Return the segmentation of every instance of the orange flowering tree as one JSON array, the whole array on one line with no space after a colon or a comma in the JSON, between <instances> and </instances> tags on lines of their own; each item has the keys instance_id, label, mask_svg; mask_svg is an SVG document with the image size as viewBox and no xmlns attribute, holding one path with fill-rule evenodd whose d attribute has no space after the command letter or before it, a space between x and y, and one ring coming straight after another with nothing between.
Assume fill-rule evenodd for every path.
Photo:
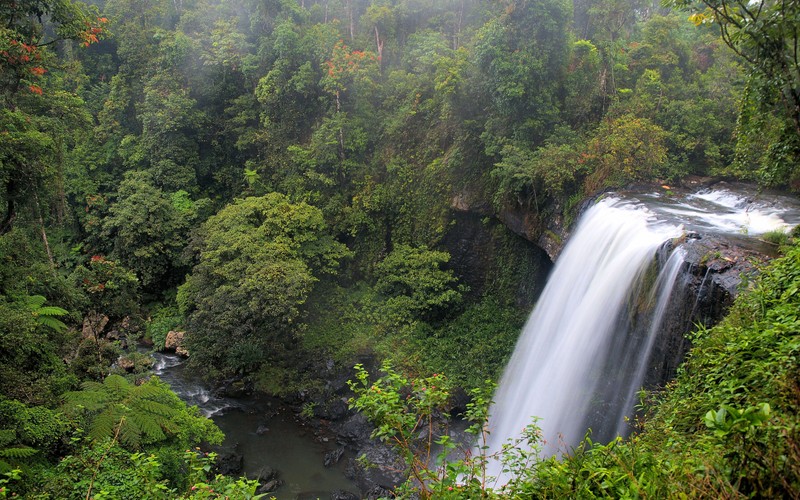
<instances>
[{"instance_id":1,"label":"orange flowering tree","mask_svg":"<svg viewBox=\"0 0 800 500\"><path fill-rule=\"evenodd\" d=\"M16 91L25 90L40 95L44 93L38 81L46 72L50 57L46 48L62 40L75 40L85 47L98 42L107 35L106 25L109 19L99 16L96 9L68 0L31 0L22 2L4 2L0 9L0 51L0 89L7 101Z\"/></svg>"},{"instance_id":2,"label":"orange flowering tree","mask_svg":"<svg viewBox=\"0 0 800 500\"><path fill-rule=\"evenodd\" d=\"M337 112L341 110L341 96L347 89L351 82L355 79L369 79L370 73L379 71L377 55L367 51L352 50L340 39L335 45L330 59L325 62L325 74L321 82L324 90L335 97L336 108Z\"/></svg>"},{"instance_id":3,"label":"orange flowering tree","mask_svg":"<svg viewBox=\"0 0 800 500\"><path fill-rule=\"evenodd\" d=\"M59 42L71 40L85 46L98 42L106 35L107 18L100 17L97 10L71 0L27 0L0 2L0 201L5 207L0 223L0 235L11 230L20 207L33 198L48 178L60 175L58 144L63 142L54 139L55 131L69 128L58 122L59 118L45 117L41 110L52 107L77 105L78 101L63 92L45 99L42 81L56 58L48 48Z\"/></svg>"}]
</instances>

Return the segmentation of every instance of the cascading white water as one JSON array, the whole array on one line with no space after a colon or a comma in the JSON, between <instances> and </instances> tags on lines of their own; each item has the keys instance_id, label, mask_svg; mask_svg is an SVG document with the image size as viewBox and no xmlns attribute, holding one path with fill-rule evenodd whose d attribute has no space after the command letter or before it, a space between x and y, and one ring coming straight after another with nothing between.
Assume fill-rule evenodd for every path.
<instances>
[{"instance_id":1,"label":"cascading white water","mask_svg":"<svg viewBox=\"0 0 800 500\"><path fill-rule=\"evenodd\" d=\"M656 223L650 213L640 206L610 198L601 201L587 211L561 255L541 296L522 333L495 395L495 403L490 411L488 444L490 453L500 450L506 441L520 437L523 430L536 416L544 438L543 454L554 455L563 444L574 446L584 435L596 388L602 385L602 371L607 364L631 291L650 266L658 249L666 240L679 236L682 231L678 226ZM488 474L504 482L498 462L490 462Z\"/></svg>"},{"instance_id":2,"label":"cascading white water","mask_svg":"<svg viewBox=\"0 0 800 500\"><path fill-rule=\"evenodd\" d=\"M620 392L626 391L626 397L618 409L617 423L615 431L615 435L625 435L629 429L629 425L626 419L628 411L635 406L637 392L643 385L648 366L647 361L650 357L655 342L660 332L683 264L686 252L683 248L677 248L670 255L660 272L651 292L651 299L654 304L650 317L650 325L642 344L637 348L627 350L633 359L628 359L625 368L631 367L631 371L622 370L625 374L629 373L625 386L618 388Z\"/></svg>"},{"instance_id":3,"label":"cascading white water","mask_svg":"<svg viewBox=\"0 0 800 500\"><path fill-rule=\"evenodd\" d=\"M768 202L755 196L723 189L665 196L661 193L646 194L625 200L613 197L600 201L585 213L561 255L538 302L526 324L500 382L490 411L488 449L490 455L498 453L504 444L521 437L524 429L536 419L542 433L541 455L551 456L578 444L590 427L594 441L603 441L627 433L627 418L633 408L637 392L644 384L654 344L661 331L679 280L684 259L683 248L657 256L667 240L683 235L684 229L711 234L727 234L733 237L752 236L775 230L785 231L800 223L800 209L776 196ZM497 478L496 486L502 486L508 478L501 470L501 462L490 460L486 475Z\"/></svg>"}]
</instances>

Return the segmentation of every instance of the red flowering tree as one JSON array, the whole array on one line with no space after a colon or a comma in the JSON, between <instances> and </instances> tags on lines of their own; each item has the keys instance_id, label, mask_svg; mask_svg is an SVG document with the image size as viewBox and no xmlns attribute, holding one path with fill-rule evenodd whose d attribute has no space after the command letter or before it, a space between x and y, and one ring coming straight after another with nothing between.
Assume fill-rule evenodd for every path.
<instances>
[{"instance_id":1,"label":"red flowering tree","mask_svg":"<svg viewBox=\"0 0 800 500\"><path fill-rule=\"evenodd\" d=\"M49 177L59 175L60 169L53 131L70 127L57 123L58 118L43 118L42 110L51 107L61 107L74 105L63 92L60 96L45 96L42 81L55 60L50 47L61 41L72 40L86 46L99 41L105 36L107 19L99 16L96 9L68 0L0 1L0 201L6 206L0 222L0 235L11 230L20 206L35 195Z\"/></svg>"},{"instance_id":2,"label":"red flowering tree","mask_svg":"<svg viewBox=\"0 0 800 500\"><path fill-rule=\"evenodd\" d=\"M335 97L336 111L341 111L341 101L342 95L353 81L357 79L364 80L370 80L373 74L379 71L377 55L367 51L352 50L340 39L334 47L330 59L325 62L326 73L321 82L324 89Z\"/></svg>"}]
</instances>

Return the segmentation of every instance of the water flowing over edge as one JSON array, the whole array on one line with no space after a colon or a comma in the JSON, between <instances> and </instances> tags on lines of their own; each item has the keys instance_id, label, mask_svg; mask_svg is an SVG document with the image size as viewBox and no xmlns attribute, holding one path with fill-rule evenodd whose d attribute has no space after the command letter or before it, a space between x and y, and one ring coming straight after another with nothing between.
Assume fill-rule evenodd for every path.
<instances>
[{"instance_id":1,"label":"water flowing over edge","mask_svg":"<svg viewBox=\"0 0 800 500\"><path fill-rule=\"evenodd\" d=\"M649 361L674 295L681 292L680 273L684 260L684 248L674 249L664 243L684 234L686 230L751 236L774 230L788 231L800 218L797 207L766 202L725 189L707 190L675 197L656 193L640 197L649 200L647 208L637 197L621 198L614 196L601 200L584 214L560 257L540 298L525 326L502 377L490 409L488 451L490 455L502 451L502 445L521 438L526 427L535 421L541 432L539 456L552 456L577 445L590 427L595 441L610 440L629 431L628 418L645 379ZM509 480L497 460L489 460L486 475L497 478L497 486Z\"/></svg>"},{"instance_id":2,"label":"water flowing over edge","mask_svg":"<svg viewBox=\"0 0 800 500\"><path fill-rule=\"evenodd\" d=\"M500 450L508 440L520 437L525 427L537 417L542 433L542 454L552 455L565 445L575 445L586 432L585 423L591 408L593 394L602 383L600 372L607 362L614 335L631 289L646 271L656 252L665 240L679 236L682 230L676 226L655 223L653 214L642 208L611 197L601 201L587 211L558 261L540 299L525 326L495 394L495 402L490 411L488 444L490 453ZM503 480L499 463L491 461L487 473Z\"/></svg>"}]
</instances>

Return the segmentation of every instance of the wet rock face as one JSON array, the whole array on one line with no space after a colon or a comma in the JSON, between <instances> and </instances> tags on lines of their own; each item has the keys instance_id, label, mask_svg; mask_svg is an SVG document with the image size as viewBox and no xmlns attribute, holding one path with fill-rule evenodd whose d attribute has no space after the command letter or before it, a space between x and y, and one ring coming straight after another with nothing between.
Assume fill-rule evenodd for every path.
<instances>
[{"instance_id":1,"label":"wet rock face","mask_svg":"<svg viewBox=\"0 0 800 500\"><path fill-rule=\"evenodd\" d=\"M404 473L405 465L401 457L392 449L381 443L376 442L361 448L361 460L351 460L346 472L347 476L356 483L363 492L367 492L369 498L369 492L378 489L385 491L392 491L407 479Z\"/></svg>"},{"instance_id":2,"label":"wet rock face","mask_svg":"<svg viewBox=\"0 0 800 500\"><path fill-rule=\"evenodd\" d=\"M240 454L232 450L230 451L224 451L218 454L216 466L218 473L230 476L242 474L244 457Z\"/></svg>"},{"instance_id":3,"label":"wet rock face","mask_svg":"<svg viewBox=\"0 0 800 500\"><path fill-rule=\"evenodd\" d=\"M519 269L522 274L515 276L516 289L514 293L518 306L529 307L535 302L542 290L552 266L552 262L544 250L507 226L504 222L477 212L455 211L452 215L453 222L441 241L452 257L448 265L456 275L461 283L469 287L468 297L480 298L486 293L488 285L495 281L498 274L504 272L500 267L508 264L508 256L513 254L519 262L527 263Z\"/></svg>"},{"instance_id":4,"label":"wet rock face","mask_svg":"<svg viewBox=\"0 0 800 500\"><path fill-rule=\"evenodd\" d=\"M666 244L664 250L669 252L676 243L686 250L686 254L680 277L681 283L676 287L670 300L670 308L665 318L661 334L654 346L645 383L645 387L658 387L672 379L690 346L687 334L696 329L698 324L709 328L724 318L740 289L757 271L756 266L769 258L764 252L723 236L712 236L689 233L684 241Z\"/></svg>"}]
</instances>

